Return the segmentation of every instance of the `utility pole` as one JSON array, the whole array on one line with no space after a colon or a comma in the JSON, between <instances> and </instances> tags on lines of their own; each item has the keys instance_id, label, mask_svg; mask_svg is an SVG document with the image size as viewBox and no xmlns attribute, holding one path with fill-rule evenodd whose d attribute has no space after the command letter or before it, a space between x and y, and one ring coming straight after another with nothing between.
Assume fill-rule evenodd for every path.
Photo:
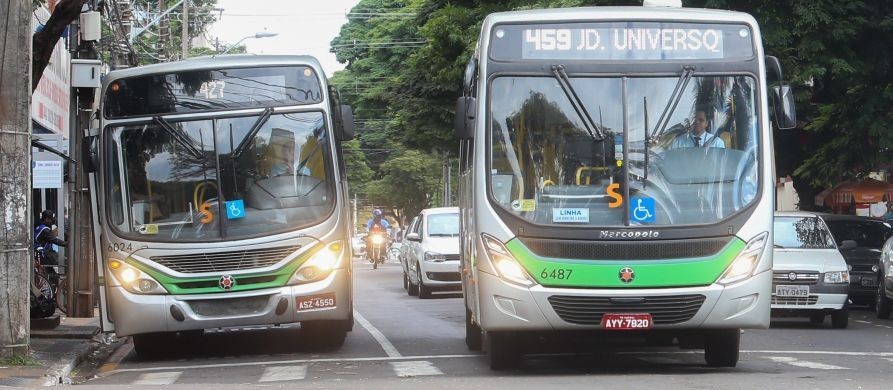
<instances>
[{"instance_id":1,"label":"utility pole","mask_svg":"<svg viewBox=\"0 0 893 390\"><path fill-rule=\"evenodd\" d=\"M30 110L31 90L31 58L32 54L31 1L20 0L0 1L0 38L0 287L0 335L0 357L26 354L30 337L29 296L30 287L31 243L31 114Z\"/></svg>"},{"instance_id":2,"label":"utility pole","mask_svg":"<svg viewBox=\"0 0 893 390\"><path fill-rule=\"evenodd\" d=\"M448 154L444 154L443 157L442 174L443 176L442 183L443 181L442 204L443 207L448 207L451 205L450 198L450 166Z\"/></svg>"},{"instance_id":3,"label":"utility pole","mask_svg":"<svg viewBox=\"0 0 893 390\"><path fill-rule=\"evenodd\" d=\"M167 62L168 58L167 55L166 46L170 33L169 23L165 20L161 20L159 24L159 30L156 45L156 53L161 62ZM160 15L165 15L168 13L167 9L166 0L161 0L158 2L159 12Z\"/></svg>"},{"instance_id":4,"label":"utility pole","mask_svg":"<svg viewBox=\"0 0 893 390\"><path fill-rule=\"evenodd\" d=\"M189 24L189 0L183 1L183 17L181 23L182 28L181 31L181 42L182 50L181 59L185 59L188 58L189 42L189 34L188 30Z\"/></svg>"}]
</instances>

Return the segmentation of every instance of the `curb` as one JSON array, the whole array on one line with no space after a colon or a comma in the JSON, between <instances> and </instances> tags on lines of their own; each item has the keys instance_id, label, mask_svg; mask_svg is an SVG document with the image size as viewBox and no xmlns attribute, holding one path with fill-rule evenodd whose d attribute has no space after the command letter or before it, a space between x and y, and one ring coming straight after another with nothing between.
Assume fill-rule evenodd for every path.
<instances>
[{"instance_id":1,"label":"curb","mask_svg":"<svg viewBox=\"0 0 893 390\"><path fill-rule=\"evenodd\" d=\"M98 349L101 344L97 342L91 342L73 353L69 354L59 362L51 366L45 375L45 379L41 386L54 386L66 384L70 381L69 376L72 370L84 360L88 356Z\"/></svg>"}]
</instances>

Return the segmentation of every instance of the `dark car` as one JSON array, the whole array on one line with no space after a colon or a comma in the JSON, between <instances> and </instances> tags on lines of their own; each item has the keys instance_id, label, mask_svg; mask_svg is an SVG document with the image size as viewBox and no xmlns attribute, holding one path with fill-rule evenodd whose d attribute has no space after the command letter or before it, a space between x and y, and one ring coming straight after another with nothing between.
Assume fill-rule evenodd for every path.
<instances>
[{"instance_id":1,"label":"dark car","mask_svg":"<svg viewBox=\"0 0 893 390\"><path fill-rule=\"evenodd\" d=\"M876 299L878 284L878 266L881 255L881 250L886 240L893 235L893 228L889 223L871 218L846 215L825 214L821 216L831 232L834 239L850 270L850 299L853 303L873 305Z\"/></svg>"}]
</instances>

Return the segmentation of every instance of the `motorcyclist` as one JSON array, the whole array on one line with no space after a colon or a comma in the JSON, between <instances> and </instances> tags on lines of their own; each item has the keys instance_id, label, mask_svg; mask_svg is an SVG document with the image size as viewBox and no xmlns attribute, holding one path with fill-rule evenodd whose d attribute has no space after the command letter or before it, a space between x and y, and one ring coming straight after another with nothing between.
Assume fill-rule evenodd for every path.
<instances>
[{"instance_id":1,"label":"motorcyclist","mask_svg":"<svg viewBox=\"0 0 893 390\"><path fill-rule=\"evenodd\" d=\"M375 233L380 233L382 237L386 240L381 249L381 254L387 253L387 231L390 227L389 223L383 217L383 212L379 209L375 209L373 212L373 217L367 222L366 227L368 233L366 237L367 242L366 245L366 252L370 259L371 260L375 260L371 257L373 245L372 238Z\"/></svg>"},{"instance_id":2,"label":"motorcyclist","mask_svg":"<svg viewBox=\"0 0 893 390\"><path fill-rule=\"evenodd\" d=\"M56 236L56 215L54 211L50 210L45 210L41 212L40 219L34 231L34 247L35 251L42 252L41 262L43 266L48 266L47 270L50 275L55 275L55 271L52 266L60 265L57 252L55 250L54 245L63 247L67 246L67 242L60 239Z\"/></svg>"}]
</instances>

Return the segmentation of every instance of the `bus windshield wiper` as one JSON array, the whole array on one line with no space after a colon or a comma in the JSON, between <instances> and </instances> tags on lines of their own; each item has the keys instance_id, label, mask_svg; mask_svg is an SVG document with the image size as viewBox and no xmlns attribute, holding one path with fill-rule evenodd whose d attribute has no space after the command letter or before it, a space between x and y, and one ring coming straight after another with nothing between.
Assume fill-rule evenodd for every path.
<instances>
[{"instance_id":1,"label":"bus windshield wiper","mask_svg":"<svg viewBox=\"0 0 893 390\"><path fill-rule=\"evenodd\" d=\"M254 138L261 128L270 118L273 112L273 108L266 108L261 114L248 133L232 153L231 156L232 159L238 159L247 147L248 145Z\"/></svg>"},{"instance_id":2,"label":"bus windshield wiper","mask_svg":"<svg viewBox=\"0 0 893 390\"><path fill-rule=\"evenodd\" d=\"M683 72L678 79L673 91L650 137L646 141L646 143L655 139L659 139L671 117L683 94L687 85L693 76L695 69L695 65L687 65L683 67Z\"/></svg>"},{"instance_id":3,"label":"bus windshield wiper","mask_svg":"<svg viewBox=\"0 0 893 390\"><path fill-rule=\"evenodd\" d=\"M175 128L166 120L160 116L154 116L153 121L162 128L178 143L182 146L187 149L188 152L197 158L203 158L202 152L198 150L190 140L179 130Z\"/></svg>"},{"instance_id":4,"label":"bus windshield wiper","mask_svg":"<svg viewBox=\"0 0 893 390\"><path fill-rule=\"evenodd\" d=\"M585 106L570 83L569 78L565 70L564 65L552 65L551 69L553 74L564 92L567 96L576 112L582 121L587 131L592 138L597 141L603 141L605 137L605 132L598 124L593 121Z\"/></svg>"}]
</instances>

